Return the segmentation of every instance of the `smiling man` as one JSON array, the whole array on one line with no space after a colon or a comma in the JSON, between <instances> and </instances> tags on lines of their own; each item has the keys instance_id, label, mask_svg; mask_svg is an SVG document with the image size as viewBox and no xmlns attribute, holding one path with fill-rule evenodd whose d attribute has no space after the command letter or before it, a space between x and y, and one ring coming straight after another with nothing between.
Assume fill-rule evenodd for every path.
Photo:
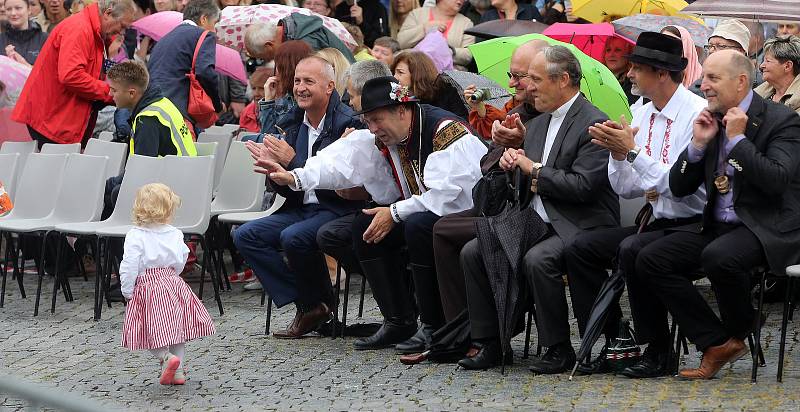
<instances>
[{"instance_id":1,"label":"smiling man","mask_svg":"<svg viewBox=\"0 0 800 412\"><path fill-rule=\"evenodd\" d=\"M297 339L314 330L331 317L334 298L325 261L316 241L317 230L326 223L362 207L364 202L344 200L332 190L310 190L298 193L284 187L277 187L275 191L287 199L284 206L274 214L242 225L234 232L234 243L278 307L294 302L297 315L286 330L274 332L276 338ZM292 169L301 167L320 150L340 138L346 128L363 126L357 119L350 108L342 103L334 85L334 70L332 65L319 57L307 57L296 65L293 93L298 106L288 114L293 120L285 129L286 134L282 140L267 134L262 144L248 143L248 147L259 162L270 161L277 167Z\"/></svg>"},{"instance_id":2,"label":"smiling man","mask_svg":"<svg viewBox=\"0 0 800 412\"><path fill-rule=\"evenodd\" d=\"M487 149L478 137L470 133L464 122L451 113L435 107L419 103L394 77L379 77L366 81L360 101L361 112L375 139L358 149L342 151L337 160L313 169L295 169L289 172L268 159L259 163L271 172L270 177L273 181L290 186L295 190L342 189L363 185L377 204L356 216L353 225L353 240L356 254L384 318L384 324L374 335L354 342L355 348L361 350L386 348L396 344L405 351L422 351L430 341L431 333L444 324L433 253L432 227L441 216L469 209L472 205L472 188L481 175L479 161ZM404 244L407 248L422 327L417 329L416 315L401 253Z\"/></svg>"}]
</instances>

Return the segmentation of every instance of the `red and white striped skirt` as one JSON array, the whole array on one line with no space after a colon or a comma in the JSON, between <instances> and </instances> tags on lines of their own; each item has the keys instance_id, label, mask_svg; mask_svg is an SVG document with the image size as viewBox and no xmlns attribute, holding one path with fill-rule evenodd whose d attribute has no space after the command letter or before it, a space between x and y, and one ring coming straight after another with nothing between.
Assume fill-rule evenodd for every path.
<instances>
[{"instance_id":1,"label":"red and white striped skirt","mask_svg":"<svg viewBox=\"0 0 800 412\"><path fill-rule=\"evenodd\" d=\"M144 349L154 349L185 342L215 333L215 329L208 311L186 283L176 273L173 268L155 268L148 269L137 277L132 299L127 304L123 329L122 346L133 350Z\"/></svg>"}]
</instances>

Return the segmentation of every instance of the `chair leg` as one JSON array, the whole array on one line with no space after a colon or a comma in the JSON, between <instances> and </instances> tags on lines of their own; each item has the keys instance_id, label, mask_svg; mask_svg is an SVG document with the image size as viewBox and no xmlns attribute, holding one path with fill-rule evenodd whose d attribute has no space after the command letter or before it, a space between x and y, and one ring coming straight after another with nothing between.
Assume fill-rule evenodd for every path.
<instances>
[{"instance_id":1,"label":"chair leg","mask_svg":"<svg viewBox=\"0 0 800 412\"><path fill-rule=\"evenodd\" d=\"M54 281L52 297L51 304L51 313L55 313L56 302L57 296L58 287L61 286L65 295L65 300L69 301L69 298L66 287L63 287L61 277L62 275L59 267L61 258L62 248L61 242L59 237L56 243L56 259L54 273ZM44 267L44 261L40 264Z\"/></svg>"},{"instance_id":2,"label":"chair leg","mask_svg":"<svg viewBox=\"0 0 800 412\"><path fill-rule=\"evenodd\" d=\"M18 272L16 278L18 285L19 290L22 298L27 299L23 281L25 261L23 256L22 260L22 264L20 266L21 269ZM21 247L21 239L18 238L18 249L22 248ZM15 256L19 255L19 253L16 255Z\"/></svg>"},{"instance_id":3,"label":"chair leg","mask_svg":"<svg viewBox=\"0 0 800 412\"><path fill-rule=\"evenodd\" d=\"M527 316L526 329L524 349L522 359L528 359L529 355L530 343L531 337L531 333L533 318L533 311L529 311Z\"/></svg>"},{"instance_id":4,"label":"chair leg","mask_svg":"<svg viewBox=\"0 0 800 412\"><path fill-rule=\"evenodd\" d=\"M794 284L794 279L790 276L787 280L787 288L783 305L783 312L781 330L781 335L779 345L779 354L777 376L777 382L782 382L784 362L786 337L788 324L791 291Z\"/></svg>"},{"instance_id":5,"label":"chair leg","mask_svg":"<svg viewBox=\"0 0 800 412\"><path fill-rule=\"evenodd\" d=\"M345 330L347 325L346 321L349 297L349 290L351 275L349 272L345 272L345 284L343 300L342 308L342 312L341 337L344 338L345 334Z\"/></svg>"},{"instance_id":6,"label":"chair leg","mask_svg":"<svg viewBox=\"0 0 800 412\"><path fill-rule=\"evenodd\" d=\"M337 335L336 326L339 322L339 308L340 292L341 288L340 286L342 270L341 264L337 260L336 280L335 278L334 295L333 304L334 322L332 323L333 327L331 333L331 339L335 339Z\"/></svg>"},{"instance_id":7,"label":"chair leg","mask_svg":"<svg viewBox=\"0 0 800 412\"><path fill-rule=\"evenodd\" d=\"M262 286L262 291L260 305L261 306L263 307L265 305L266 295L266 291Z\"/></svg>"},{"instance_id":8,"label":"chair leg","mask_svg":"<svg viewBox=\"0 0 800 412\"><path fill-rule=\"evenodd\" d=\"M45 274L43 264L39 264L37 267L37 287L35 301L34 316L38 316L39 307L42 287L43 278ZM48 236L50 232L45 232L43 238L40 256L40 262L43 262L45 257L46 251L46 245Z\"/></svg>"},{"instance_id":9,"label":"chair leg","mask_svg":"<svg viewBox=\"0 0 800 412\"><path fill-rule=\"evenodd\" d=\"M761 343L761 317L764 309L763 306L763 300L764 290L766 286L766 272L762 273L761 274L759 282L759 293L757 302L756 325L753 336L755 343L754 351L757 357L760 353L763 358ZM758 359L754 358L751 373L751 383L756 383L757 381L758 370L759 364Z\"/></svg>"},{"instance_id":10,"label":"chair leg","mask_svg":"<svg viewBox=\"0 0 800 412\"><path fill-rule=\"evenodd\" d=\"M216 227L220 241L217 248L220 275L224 277L228 291L231 291L232 289L227 270L225 266L224 259L225 243L227 243L228 236L225 232L225 223L220 222L215 219Z\"/></svg>"},{"instance_id":11,"label":"chair leg","mask_svg":"<svg viewBox=\"0 0 800 412\"><path fill-rule=\"evenodd\" d=\"M4 300L5 296L8 267L9 262L11 258L12 241L10 233L3 233L0 237L0 242L2 242L2 237L6 237L6 244L2 277L2 285L0 288L0 308L2 308L4 304Z\"/></svg>"},{"instance_id":12,"label":"chair leg","mask_svg":"<svg viewBox=\"0 0 800 412\"><path fill-rule=\"evenodd\" d=\"M216 267L215 269L212 264L212 271L211 276L212 286L214 287L215 299L217 302L220 316L224 315L224 312L219 292L218 284L217 283L219 280L216 273ZM202 265L201 280L205 271L208 267L207 263L208 251L209 251L207 238L204 236L200 236L201 244L204 253Z\"/></svg>"},{"instance_id":13,"label":"chair leg","mask_svg":"<svg viewBox=\"0 0 800 412\"><path fill-rule=\"evenodd\" d=\"M266 317L265 326L265 335L269 335L270 329L271 320L272 308L272 298L268 296L267 305Z\"/></svg>"},{"instance_id":14,"label":"chair leg","mask_svg":"<svg viewBox=\"0 0 800 412\"><path fill-rule=\"evenodd\" d=\"M362 273L362 278L360 294L359 307L358 314L358 318L361 318L363 314L363 310L365 295L366 288L367 282L366 278Z\"/></svg>"}]
</instances>

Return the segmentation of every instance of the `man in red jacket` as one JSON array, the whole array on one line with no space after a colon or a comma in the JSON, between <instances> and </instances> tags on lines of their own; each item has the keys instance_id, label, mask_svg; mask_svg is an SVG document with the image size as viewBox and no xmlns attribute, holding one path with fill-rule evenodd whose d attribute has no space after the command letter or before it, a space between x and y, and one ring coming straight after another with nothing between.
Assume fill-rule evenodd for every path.
<instances>
[{"instance_id":1,"label":"man in red jacket","mask_svg":"<svg viewBox=\"0 0 800 412\"><path fill-rule=\"evenodd\" d=\"M39 144L50 143L68 144L85 142L93 130L97 112L102 105L113 104L108 85L104 80L108 62L106 51L113 38L132 24L137 8L133 0L99 0L78 13L67 18L53 29L42 49L13 112L12 119L27 125L30 134Z\"/></svg>"}]
</instances>

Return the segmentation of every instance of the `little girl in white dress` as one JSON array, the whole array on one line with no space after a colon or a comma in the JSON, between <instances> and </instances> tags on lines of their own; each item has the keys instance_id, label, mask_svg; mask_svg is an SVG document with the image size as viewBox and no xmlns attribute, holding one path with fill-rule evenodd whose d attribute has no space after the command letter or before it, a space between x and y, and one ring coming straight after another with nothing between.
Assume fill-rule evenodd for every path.
<instances>
[{"instance_id":1,"label":"little girl in white dress","mask_svg":"<svg viewBox=\"0 0 800 412\"><path fill-rule=\"evenodd\" d=\"M158 183L142 186L137 193L132 213L134 226L126 235L124 246L124 254L120 267L120 282L123 296L128 300L123 329L122 345L132 350L147 349L161 361L160 385L181 385L185 383L185 375L182 363L185 357L184 342L213 334L215 330L209 313L190 288L179 276L185 265L189 251L184 242L182 232L169 225L180 202L179 198L168 186Z\"/></svg>"}]
</instances>

